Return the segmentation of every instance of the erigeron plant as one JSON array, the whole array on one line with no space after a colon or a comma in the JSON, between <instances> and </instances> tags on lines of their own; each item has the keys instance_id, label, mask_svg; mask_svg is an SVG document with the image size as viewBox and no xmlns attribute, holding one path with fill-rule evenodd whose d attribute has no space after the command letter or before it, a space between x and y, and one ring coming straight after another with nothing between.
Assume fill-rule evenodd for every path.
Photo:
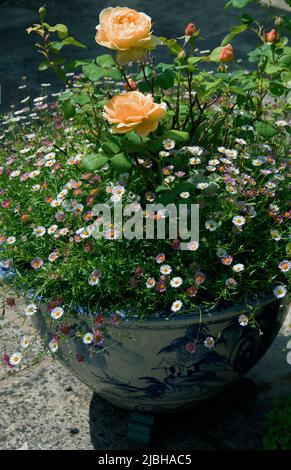
<instances>
[{"instance_id":1,"label":"erigeron plant","mask_svg":"<svg viewBox=\"0 0 291 470\"><path fill-rule=\"evenodd\" d=\"M291 24L286 17L276 18L274 28L268 32L252 15L242 13L239 23L208 56L198 53L200 30L192 23L186 26L184 36L176 40L153 36L151 17L131 9L118 7L102 10L95 40L109 51L95 60L77 60L69 64L60 55L66 45L83 46L70 36L65 25L51 26L45 22L45 8L40 9L40 23L28 29L39 36L38 49L45 58L39 69L53 68L66 83L66 90L57 96L41 96L32 102L25 98L25 108L4 117L1 126L1 251L3 276L10 282L5 287L4 302L13 307L18 296L31 296L28 305L19 315L24 318L36 315L39 304L47 303L55 335L47 340L48 347L54 355L70 331L70 319L82 316L88 326L77 334L93 354L104 350L108 325L115 325L128 316L142 319L152 315L168 316L208 311L239 302L249 305L249 314L238 317L238 327L259 328L254 318L253 299L270 294L280 299L286 295L287 275L290 268L287 223L289 218L287 164L290 127L288 118L291 75L289 70L291 54L284 32ZM189 250L182 251L179 232L176 239L128 239L119 236L118 228L109 223L101 240L93 236L97 221L94 206L101 203L113 206L121 202L131 207L133 215L141 212L145 222L148 217L145 204L198 204L200 209L200 241L189 240ZM235 61L236 52L231 44L235 35L256 31L259 45L248 54L252 67L248 71ZM22 352L4 351L3 362L12 368L20 363L23 355L29 360L29 338L21 339ZM173 56L172 63L155 63L155 47L166 47ZM232 6L240 8L251 2L232 0ZM214 340L208 337L204 347L215 348ZM167 216L156 211L154 218ZM52 34L58 34L58 41L52 41Z\"/></svg>"}]
</instances>

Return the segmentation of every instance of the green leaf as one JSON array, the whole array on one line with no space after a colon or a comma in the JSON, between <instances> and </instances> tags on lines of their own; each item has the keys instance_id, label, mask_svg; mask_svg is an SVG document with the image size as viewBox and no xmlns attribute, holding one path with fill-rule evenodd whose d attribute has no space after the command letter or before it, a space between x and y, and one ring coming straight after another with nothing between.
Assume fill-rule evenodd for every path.
<instances>
[{"instance_id":1,"label":"green leaf","mask_svg":"<svg viewBox=\"0 0 291 470\"><path fill-rule=\"evenodd\" d=\"M203 57L191 57L189 58L188 59L188 64L191 65L195 65L203 60Z\"/></svg>"},{"instance_id":2,"label":"green leaf","mask_svg":"<svg viewBox=\"0 0 291 470\"><path fill-rule=\"evenodd\" d=\"M274 96L281 96L283 95L285 91L285 87L284 86L281 82L271 81L269 84L269 92Z\"/></svg>"},{"instance_id":3,"label":"green leaf","mask_svg":"<svg viewBox=\"0 0 291 470\"><path fill-rule=\"evenodd\" d=\"M209 57L210 60L214 62L219 62L219 58L222 48L223 47L218 47L214 49L211 53Z\"/></svg>"},{"instance_id":4,"label":"green leaf","mask_svg":"<svg viewBox=\"0 0 291 470\"><path fill-rule=\"evenodd\" d=\"M232 0L232 6L237 9L241 9L246 7L247 5L253 1L254 0Z\"/></svg>"},{"instance_id":5,"label":"green leaf","mask_svg":"<svg viewBox=\"0 0 291 470\"><path fill-rule=\"evenodd\" d=\"M190 136L188 132L177 130L168 130L170 131L166 131L163 136L163 139L171 139L175 141L175 142L179 142L184 143L189 141L190 140Z\"/></svg>"},{"instance_id":6,"label":"green leaf","mask_svg":"<svg viewBox=\"0 0 291 470\"><path fill-rule=\"evenodd\" d=\"M71 45L82 48L86 48L86 46L75 39L76 38L70 37L68 37L64 39L63 42L64 45Z\"/></svg>"},{"instance_id":7,"label":"green leaf","mask_svg":"<svg viewBox=\"0 0 291 470\"><path fill-rule=\"evenodd\" d=\"M255 124L255 128L258 133L262 136L266 138L270 138L274 137L277 133L277 129L275 128L269 123L265 121L259 121Z\"/></svg>"},{"instance_id":8,"label":"green leaf","mask_svg":"<svg viewBox=\"0 0 291 470\"><path fill-rule=\"evenodd\" d=\"M173 88L175 81L175 73L173 70L169 69L166 70L160 74L158 76L156 81L157 85L166 90L167 89Z\"/></svg>"},{"instance_id":9,"label":"green leaf","mask_svg":"<svg viewBox=\"0 0 291 470\"><path fill-rule=\"evenodd\" d=\"M80 165L81 168L92 171L97 170L105 166L108 161L107 157L101 154L87 154L81 162Z\"/></svg>"},{"instance_id":10,"label":"green leaf","mask_svg":"<svg viewBox=\"0 0 291 470\"><path fill-rule=\"evenodd\" d=\"M291 52L284 54L279 58L278 63L281 66L290 70L291 66Z\"/></svg>"},{"instance_id":11,"label":"green leaf","mask_svg":"<svg viewBox=\"0 0 291 470\"><path fill-rule=\"evenodd\" d=\"M124 153L120 153L116 155L110 160L113 168L121 172L126 171L128 171L131 167L132 165L130 159L125 156Z\"/></svg>"},{"instance_id":12,"label":"green leaf","mask_svg":"<svg viewBox=\"0 0 291 470\"><path fill-rule=\"evenodd\" d=\"M81 93L79 94L75 94L72 99L75 104L80 104L78 105L83 106L89 103L90 103L90 97L85 93Z\"/></svg>"},{"instance_id":13,"label":"green leaf","mask_svg":"<svg viewBox=\"0 0 291 470\"><path fill-rule=\"evenodd\" d=\"M231 42L232 39L237 35L247 30L248 29L248 25L246 24L240 24L242 25L235 26L231 28L231 32L224 38L221 44L224 46Z\"/></svg>"},{"instance_id":14,"label":"green leaf","mask_svg":"<svg viewBox=\"0 0 291 470\"><path fill-rule=\"evenodd\" d=\"M101 145L102 149L106 154L113 155L117 154L120 150L120 146L113 142L106 141Z\"/></svg>"},{"instance_id":15,"label":"green leaf","mask_svg":"<svg viewBox=\"0 0 291 470\"><path fill-rule=\"evenodd\" d=\"M75 116L76 112L75 108L73 104L70 100L66 100L68 101L63 102L62 107L65 119L67 119L71 118Z\"/></svg>"},{"instance_id":16,"label":"green leaf","mask_svg":"<svg viewBox=\"0 0 291 470\"><path fill-rule=\"evenodd\" d=\"M104 54L106 55L102 55L98 57L97 57L96 61L99 66L102 67L107 67L116 66L116 62L115 62L113 57L109 54Z\"/></svg>"},{"instance_id":17,"label":"green leaf","mask_svg":"<svg viewBox=\"0 0 291 470\"><path fill-rule=\"evenodd\" d=\"M44 71L48 69L50 67L50 63L47 61L40 63L38 67L38 68L40 71Z\"/></svg>"},{"instance_id":18,"label":"green leaf","mask_svg":"<svg viewBox=\"0 0 291 470\"><path fill-rule=\"evenodd\" d=\"M100 67L99 67L93 63L90 64L85 66L84 65L82 69L83 71L84 77L90 80L91 81L95 82L99 80L100 80L100 78L104 76L104 72L102 68Z\"/></svg>"}]
</instances>

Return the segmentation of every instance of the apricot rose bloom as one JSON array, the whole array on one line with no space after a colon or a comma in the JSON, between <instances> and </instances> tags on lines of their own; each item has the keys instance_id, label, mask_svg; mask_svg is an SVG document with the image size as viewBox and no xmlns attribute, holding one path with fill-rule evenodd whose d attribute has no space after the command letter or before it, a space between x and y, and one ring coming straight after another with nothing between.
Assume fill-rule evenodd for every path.
<instances>
[{"instance_id":1,"label":"apricot rose bloom","mask_svg":"<svg viewBox=\"0 0 291 470\"><path fill-rule=\"evenodd\" d=\"M117 56L117 61L122 65L131 61L142 60L145 56L147 50L152 50L156 45L160 43L159 39L153 36L151 30L152 26L152 22L150 17L144 13L125 7L110 7L101 11L99 18L100 24L96 27L97 31L95 39L97 43L110 49L118 51Z\"/></svg>"},{"instance_id":2,"label":"apricot rose bloom","mask_svg":"<svg viewBox=\"0 0 291 470\"><path fill-rule=\"evenodd\" d=\"M104 107L104 116L113 126L112 131L116 133L127 133L131 131L135 131L139 135L143 137L147 135L151 132L157 129L160 120L165 116L166 110L166 103L156 104L151 94L145 95L138 91L132 91L130 92L121 94L114 96Z\"/></svg>"}]
</instances>

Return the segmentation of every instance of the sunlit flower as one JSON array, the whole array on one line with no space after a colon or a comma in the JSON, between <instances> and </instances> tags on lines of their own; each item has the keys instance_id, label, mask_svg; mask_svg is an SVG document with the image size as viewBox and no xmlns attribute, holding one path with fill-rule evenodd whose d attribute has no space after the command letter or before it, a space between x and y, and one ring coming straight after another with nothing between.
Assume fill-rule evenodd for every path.
<instances>
[{"instance_id":1,"label":"sunlit flower","mask_svg":"<svg viewBox=\"0 0 291 470\"><path fill-rule=\"evenodd\" d=\"M6 241L7 243L7 244L11 245L15 243L16 241L16 237L12 236L8 237Z\"/></svg>"},{"instance_id":2,"label":"sunlit flower","mask_svg":"<svg viewBox=\"0 0 291 470\"><path fill-rule=\"evenodd\" d=\"M9 359L9 363L13 366L15 366L19 365L22 359L22 354L20 352L16 352L12 354Z\"/></svg>"},{"instance_id":3,"label":"sunlit flower","mask_svg":"<svg viewBox=\"0 0 291 470\"><path fill-rule=\"evenodd\" d=\"M159 264L163 263L165 260L165 254L163 253L161 253L157 255L156 258L156 262Z\"/></svg>"},{"instance_id":4,"label":"sunlit flower","mask_svg":"<svg viewBox=\"0 0 291 470\"><path fill-rule=\"evenodd\" d=\"M25 336L21 338L20 344L23 349L27 349L30 345L30 339L26 336Z\"/></svg>"},{"instance_id":5,"label":"sunlit flower","mask_svg":"<svg viewBox=\"0 0 291 470\"><path fill-rule=\"evenodd\" d=\"M282 128L287 126L288 124L288 122L284 120L277 120L276 123L277 127Z\"/></svg>"},{"instance_id":6,"label":"sunlit flower","mask_svg":"<svg viewBox=\"0 0 291 470\"><path fill-rule=\"evenodd\" d=\"M201 147L197 146L193 146L191 147L187 147L187 150L193 155L198 156L202 155L203 151L203 149Z\"/></svg>"},{"instance_id":7,"label":"sunlit flower","mask_svg":"<svg viewBox=\"0 0 291 470\"><path fill-rule=\"evenodd\" d=\"M182 192L181 194L180 192L180 197L183 199L188 199L190 197L190 193L188 192Z\"/></svg>"},{"instance_id":8,"label":"sunlit flower","mask_svg":"<svg viewBox=\"0 0 291 470\"><path fill-rule=\"evenodd\" d=\"M61 307L54 307L56 308L52 309L51 313L51 317L56 320L58 320L62 317L64 313L64 309Z\"/></svg>"},{"instance_id":9,"label":"sunlit flower","mask_svg":"<svg viewBox=\"0 0 291 470\"><path fill-rule=\"evenodd\" d=\"M30 305L26 306L24 312L25 316L30 316L34 315L37 311L37 306L34 304L28 304Z\"/></svg>"},{"instance_id":10,"label":"sunlit flower","mask_svg":"<svg viewBox=\"0 0 291 470\"><path fill-rule=\"evenodd\" d=\"M174 313L175 312L179 311L182 307L183 305L182 301L178 300L177 300L172 304L171 309Z\"/></svg>"},{"instance_id":11,"label":"sunlit flower","mask_svg":"<svg viewBox=\"0 0 291 470\"><path fill-rule=\"evenodd\" d=\"M88 281L89 285L94 286L98 285L100 282L101 275L100 271L94 270L90 275Z\"/></svg>"},{"instance_id":12,"label":"sunlit flower","mask_svg":"<svg viewBox=\"0 0 291 470\"><path fill-rule=\"evenodd\" d=\"M161 274L165 275L169 275L172 271L172 269L170 265L162 265L160 268L160 270Z\"/></svg>"},{"instance_id":13,"label":"sunlit flower","mask_svg":"<svg viewBox=\"0 0 291 470\"><path fill-rule=\"evenodd\" d=\"M196 186L197 189L203 190L208 188L209 186L209 184L205 182L200 182L202 183L198 183Z\"/></svg>"},{"instance_id":14,"label":"sunlit flower","mask_svg":"<svg viewBox=\"0 0 291 470\"><path fill-rule=\"evenodd\" d=\"M91 344L92 343L94 338L92 333L85 333L83 337L83 343L89 345L87 344Z\"/></svg>"},{"instance_id":15,"label":"sunlit flower","mask_svg":"<svg viewBox=\"0 0 291 470\"><path fill-rule=\"evenodd\" d=\"M246 219L242 216L235 216L234 218L233 216L232 222L234 225L239 227L244 225L246 221Z\"/></svg>"},{"instance_id":16,"label":"sunlit flower","mask_svg":"<svg viewBox=\"0 0 291 470\"><path fill-rule=\"evenodd\" d=\"M199 247L199 243L196 241L190 241L187 245L187 249L190 251L196 251Z\"/></svg>"},{"instance_id":17,"label":"sunlit flower","mask_svg":"<svg viewBox=\"0 0 291 470\"><path fill-rule=\"evenodd\" d=\"M283 272L288 272L290 270L291 264L288 260L284 260L279 263L278 268Z\"/></svg>"},{"instance_id":18,"label":"sunlit flower","mask_svg":"<svg viewBox=\"0 0 291 470\"><path fill-rule=\"evenodd\" d=\"M153 288L155 286L156 282L154 278L151 277L147 279L146 283L146 287L149 289Z\"/></svg>"},{"instance_id":19,"label":"sunlit flower","mask_svg":"<svg viewBox=\"0 0 291 470\"><path fill-rule=\"evenodd\" d=\"M182 285L183 281L181 277L173 277L175 278L171 279L170 283L171 287L176 288L180 287Z\"/></svg>"},{"instance_id":20,"label":"sunlit flower","mask_svg":"<svg viewBox=\"0 0 291 470\"><path fill-rule=\"evenodd\" d=\"M54 353L58 351L59 345L58 339L55 337L53 337L49 342L48 346L51 352Z\"/></svg>"},{"instance_id":21,"label":"sunlit flower","mask_svg":"<svg viewBox=\"0 0 291 470\"><path fill-rule=\"evenodd\" d=\"M46 232L46 228L42 226L38 226L34 228L33 232L36 237L40 237L44 236Z\"/></svg>"},{"instance_id":22,"label":"sunlit flower","mask_svg":"<svg viewBox=\"0 0 291 470\"><path fill-rule=\"evenodd\" d=\"M47 233L51 235L55 233L58 228L58 227L57 225L53 225L51 226L47 229Z\"/></svg>"},{"instance_id":23,"label":"sunlit flower","mask_svg":"<svg viewBox=\"0 0 291 470\"><path fill-rule=\"evenodd\" d=\"M287 290L284 285L280 285L276 287L273 291L274 294L276 298L280 299L281 298L285 297L287 292Z\"/></svg>"},{"instance_id":24,"label":"sunlit flower","mask_svg":"<svg viewBox=\"0 0 291 470\"><path fill-rule=\"evenodd\" d=\"M172 139L167 139L163 141L163 145L165 149L166 150L170 150L174 149L176 144L175 143Z\"/></svg>"},{"instance_id":25,"label":"sunlit flower","mask_svg":"<svg viewBox=\"0 0 291 470\"><path fill-rule=\"evenodd\" d=\"M238 273L244 270L245 268L243 264L239 263L237 265L236 263L233 267L233 271Z\"/></svg>"},{"instance_id":26,"label":"sunlit flower","mask_svg":"<svg viewBox=\"0 0 291 470\"><path fill-rule=\"evenodd\" d=\"M228 266L232 264L233 260L234 259L230 256L228 255L224 255L226 256L223 256L221 260L223 264Z\"/></svg>"},{"instance_id":27,"label":"sunlit flower","mask_svg":"<svg viewBox=\"0 0 291 470\"><path fill-rule=\"evenodd\" d=\"M201 159L196 157L192 157L189 161L189 164L195 166L193 165L197 165L201 163Z\"/></svg>"},{"instance_id":28,"label":"sunlit flower","mask_svg":"<svg viewBox=\"0 0 291 470\"><path fill-rule=\"evenodd\" d=\"M276 242L277 241L281 240L281 236L279 232L276 230L272 230L271 233L272 240L273 238Z\"/></svg>"}]
</instances>

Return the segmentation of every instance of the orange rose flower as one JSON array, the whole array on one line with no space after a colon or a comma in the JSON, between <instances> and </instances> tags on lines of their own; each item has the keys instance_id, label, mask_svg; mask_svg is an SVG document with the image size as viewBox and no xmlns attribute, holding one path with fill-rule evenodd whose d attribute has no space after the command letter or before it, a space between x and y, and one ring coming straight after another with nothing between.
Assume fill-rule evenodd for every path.
<instances>
[{"instance_id":1,"label":"orange rose flower","mask_svg":"<svg viewBox=\"0 0 291 470\"><path fill-rule=\"evenodd\" d=\"M113 126L113 132L118 133L127 133L134 130L139 136L145 136L157 129L160 120L165 116L166 110L166 104L164 103L158 104L154 102L152 95L145 95L138 91L131 91L131 92L120 94L112 98L104 107L104 116Z\"/></svg>"},{"instance_id":2,"label":"orange rose flower","mask_svg":"<svg viewBox=\"0 0 291 470\"><path fill-rule=\"evenodd\" d=\"M152 50L156 45L160 43L159 39L153 36L151 31L152 25L151 19L148 15L126 7L110 7L101 11L99 18L100 24L96 27L97 31L95 39L97 43L105 47L118 51L117 56L118 62L122 65L132 61L141 60L145 58L147 50Z\"/></svg>"},{"instance_id":3,"label":"orange rose flower","mask_svg":"<svg viewBox=\"0 0 291 470\"><path fill-rule=\"evenodd\" d=\"M233 48L231 44L229 44L222 48L222 49L219 56L219 61L223 63L225 63L232 62L234 59L234 52Z\"/></svg>"}]
</instances>

